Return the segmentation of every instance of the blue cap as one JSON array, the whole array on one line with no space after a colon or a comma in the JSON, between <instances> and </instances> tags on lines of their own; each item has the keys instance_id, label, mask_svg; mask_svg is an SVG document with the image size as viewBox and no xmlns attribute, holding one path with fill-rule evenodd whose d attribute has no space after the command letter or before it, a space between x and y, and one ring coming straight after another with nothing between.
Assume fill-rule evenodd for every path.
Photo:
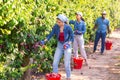
<instances>
[{"instance_id":1,"label":"blue cap","mask_svg":"<svg viewBox=\"0 0 120 80\"><path fill-rule=\"evenodd\" d=\"M68 20L69 19L65 16L66 15L60 14L56 17L59 19L63 22L67 22Z\"/></svg>"}]
</instances>

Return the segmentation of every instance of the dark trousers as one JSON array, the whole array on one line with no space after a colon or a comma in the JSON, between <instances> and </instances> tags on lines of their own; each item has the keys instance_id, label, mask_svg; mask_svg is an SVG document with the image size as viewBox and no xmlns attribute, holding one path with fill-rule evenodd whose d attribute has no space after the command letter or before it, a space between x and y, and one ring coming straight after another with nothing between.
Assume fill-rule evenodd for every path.
<instances>
[{"instance_id":1,"label":"dark trousers","mask_svg":"<svg viewBox=\"0 0 120 80\"><path fill-rule=\"evenodd\" d=\"M96 34L94 44L94 51L96 51L99 40L101 37L101 53L105 52L104 51L105 44L106 32L104 33L100 32L96 32Z\"/></svg>"}]
</instances>

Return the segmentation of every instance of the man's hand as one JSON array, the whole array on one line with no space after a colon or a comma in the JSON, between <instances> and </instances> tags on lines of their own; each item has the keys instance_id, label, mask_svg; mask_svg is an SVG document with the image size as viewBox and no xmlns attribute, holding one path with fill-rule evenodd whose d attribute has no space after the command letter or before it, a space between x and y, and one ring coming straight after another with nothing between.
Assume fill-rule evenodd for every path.
<instances>
[{"instance_id":1,"label":"man's hand","mask_svg":"<svg viewBox=\"0 0 120 80\"><path fill-rule=\"evenodd\" d=\"M108 34L111 34L111 30L108 30Z\"/></svg>"},{"instance_id":2,"label":"man's hand","mask_svg":"<svg viewBox=\"0 0 120 80\"><path fill-rule=\"evenodd\" d=\"M97 28L97 24L96 23L93 29L93 31Z\"/></svg>"}]
</instances>

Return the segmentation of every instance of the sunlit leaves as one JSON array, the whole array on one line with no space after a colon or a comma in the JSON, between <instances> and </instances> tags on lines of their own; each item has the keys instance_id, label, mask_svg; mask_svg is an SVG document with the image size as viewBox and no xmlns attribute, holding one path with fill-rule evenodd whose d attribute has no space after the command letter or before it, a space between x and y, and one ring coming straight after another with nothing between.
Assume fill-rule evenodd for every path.
<instances>
[{"instance_id":1,"label":"sunlit leaves","mask_svg":"<svg viewBox=\"0 0 120 80\"><path fill-rule=\"evenodd\" d=\"M70 20L74 20L76 19L75 14L75 12L79 11L83 13L83 18L85 18L85 21L87 25L87 31L84 36L86 42L89 42L90 40L94 40L94 37L95 31L92 30L95 21L100 15L101 17L101 13L103 10L107 11L107 18L109 18L111 23L110 22L110 26L114 29L119 25L120 25L120 18L119 13L120 15L120 9L119 7L120 3L114 0L0 0L0 62L4 62L5 63L0 65L0 69L3 74L1 75L0 73L0 77L1 77L8 80L7 77L9 78L11 76L15 78L17 78L21 76L23 71L31 67L22 67L21 69L22 60L25 55L29 55L36 61L38 62L34 63L40 72L44 72L51 71L52 68L51 63L52 65L53 56L56 46L56 41L54 37L47 43L45 47L43 47L39 46L39 47L35 49L32 47L35 42L45 39L45 38L49 33L56 22L56 16L60 13L62 13L66 15L69 19ZM7 75L4 74L7 72Z\"/></svg>"}]
</instances>

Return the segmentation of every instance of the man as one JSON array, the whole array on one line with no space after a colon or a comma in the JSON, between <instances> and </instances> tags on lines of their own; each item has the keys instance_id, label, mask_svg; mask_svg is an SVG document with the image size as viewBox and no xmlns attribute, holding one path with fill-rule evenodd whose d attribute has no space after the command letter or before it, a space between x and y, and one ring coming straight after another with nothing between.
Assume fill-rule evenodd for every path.
<instances>
[{"instance_id":1,"label":"man","mask_svg":"<svg viewBox=\"0 0 120 80\"><path fill-rule=\"evenodd\" d=\"M101 16L102 14L102 17L99 17L95 22L94 30L97 29L94 43L94 48L93 52L97 51L96 50L97 45L100 38L101 38L101 56L104 52L105 40L107 32L108 29L108 33L112 32L110 30L110 26L109 28L110 23L108 19L106 19L106 12L104 12L106 11L102 12Z\"/></svg>"}]
</instances>

